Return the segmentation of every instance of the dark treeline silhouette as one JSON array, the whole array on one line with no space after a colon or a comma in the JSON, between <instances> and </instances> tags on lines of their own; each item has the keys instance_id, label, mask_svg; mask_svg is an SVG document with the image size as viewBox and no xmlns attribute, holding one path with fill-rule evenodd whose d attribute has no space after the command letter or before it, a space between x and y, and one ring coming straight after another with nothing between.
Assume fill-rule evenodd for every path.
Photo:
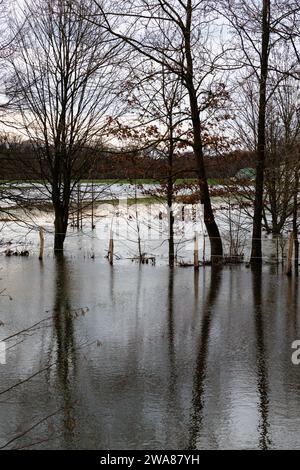
<instances>
[{"instance_id":1,"label":"dark treeline silhouette","mask_svg":"<svg viewBox=\"0 0 300 470\"><path fill-rule=\"evenodd\" d=\"M137 152L96 151L92 148L86 148L82 153L82 158L77 161L81 179L93 180L110 179L153 179L160 180L167 177L168 163L165 159L156 157L153 151ZM36 153L27 142L8 146L1 144L0 149L0 180L30 180L35 181L42 180L48 173L48 163L36 157ZM225 178L234 176L242 169L255 166L253 155L249 152L236 151L223 155L205 158L205 164L208 178ZM173 171L173 176L179 178L196 178L196 162L193 153L186 152L174 156Z\"/></svg>"}]
</instances>

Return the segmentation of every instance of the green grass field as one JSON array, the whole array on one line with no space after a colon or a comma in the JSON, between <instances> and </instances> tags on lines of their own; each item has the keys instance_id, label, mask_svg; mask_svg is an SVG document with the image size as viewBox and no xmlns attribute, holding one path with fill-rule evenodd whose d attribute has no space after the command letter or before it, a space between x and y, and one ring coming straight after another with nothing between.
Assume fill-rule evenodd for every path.
<instances>
[{"instance_id":1,"label":"green grass field","mask_svg":"<svg viewBox=\"0 0 300 470\"><path fill-rule=\"evenodd\" d=\"M81 183L86 184L90 183L99 184L109 185L116 184L134 184L138 185L147 184L160 184L159 180L151 179L97 179L95 180L81 180ZM36 180L21 179L12 181L8 180L0 180L0 190L4 190L8 188L4 185L8 185L8 184L16 189L21 185L27 184L27 186L23 186L24 189L31 189L36 184L42 184L44 181ZM196 184L198 179L188 178L186 179L177 179L175 185L187 184ZM219 184L219 179L209 179L208 181L209 185L213 186Z\"/></svg>"}]
</instances>

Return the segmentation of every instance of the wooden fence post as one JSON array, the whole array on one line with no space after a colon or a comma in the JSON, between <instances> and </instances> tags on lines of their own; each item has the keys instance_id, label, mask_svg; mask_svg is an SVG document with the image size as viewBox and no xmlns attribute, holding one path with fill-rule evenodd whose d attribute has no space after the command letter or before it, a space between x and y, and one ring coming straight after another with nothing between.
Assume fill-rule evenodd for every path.
<instances>
[{"instance_id":1,"label":"wooden fence post","mask_svg":"<svg viewBox=\"0 0 300 470\"><path fill-rule=\"evenodd\" d=\"M195 270L199 270L199 237L197 232L195 232L194 241L194 268Z\"/></svg>"},{"instance_id":2,"label":"wooden fence post","mask_svg":"<svg viewBox=\"0 0 300 470\"><path fill-rule=\"evenodd\" d=\"M108 255L108 259L111 265L113 265L114 257L114 246L113 233L111 230L110 234L109 247Z\"/></svg>"},{"instance_id":3,"label":"wooden fence post","mask_svg":"<svg viewBox=\"0 0 300 470\"><path fill-rule=\"evenodd\" d=\"M43 227L40 227L39 233L40 241L40 247L39 260L41 260L43 259L44 249L44 231Z\"/></svg>"}]
</instances>

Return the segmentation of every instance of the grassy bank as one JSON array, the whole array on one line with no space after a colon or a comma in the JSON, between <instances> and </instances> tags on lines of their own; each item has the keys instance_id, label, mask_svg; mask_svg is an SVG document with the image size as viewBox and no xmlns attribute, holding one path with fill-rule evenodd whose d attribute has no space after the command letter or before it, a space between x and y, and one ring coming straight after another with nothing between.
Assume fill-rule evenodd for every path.
<instances>
[{"instance_id":1,"label":"grassy bank","mask_svg":"<svg viewBox=\"0 0 300 470\"><path fill-rule=\"evenodd\" d=\"M146 184L152 185L156 185L160 184L160 181L153 179L97 179L93 180L81 180L81 184L93 184L91 183L102 185L125 184L141 185ZM18 179L20 180L0 180L0 190L6 190L8 189L6 185L12 186L12 189L18 189L22 184L22 189L29 189L34 188L35 185L39 184L43 184L44 181L38 180ZM197 184L197 179L189 178L184 179L177 179L175 183L176 185L189 184ZM217 179L209 179L208 181L209 185L214 186L219 184L221 182Z\"/></svg>"}]
</instances>

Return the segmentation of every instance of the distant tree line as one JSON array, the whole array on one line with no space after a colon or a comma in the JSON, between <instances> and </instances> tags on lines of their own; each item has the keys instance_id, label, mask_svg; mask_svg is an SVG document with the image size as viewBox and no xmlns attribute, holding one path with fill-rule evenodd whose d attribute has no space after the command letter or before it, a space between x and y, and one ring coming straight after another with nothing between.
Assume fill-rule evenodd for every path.
<instances>
[{"instance_id":1,"label":"distant tree line","mask_svg":"<svg viewBox=\"0 0 300 470\"><path fill-rule=\"evenodd\" d=\"M124 152L110 151L104 151L97 152L92 148L83 150L78 164L80 171L80 180L90 180L113 179L118 180L153 179L159 181L163 181L167 179L169 168L167 161L158 155L153 155L151 151ZM0 180L26 181L41 181L49 172L46 161L41 162L36 157L36 153L29 143L9 144L5 143L0 144ZM250 168L253 163L253 155L249 152L236 151L226 154L213 157L215 158L205 157L205 162L208 179L221 179L234 177L243 169ZM195 155L191 152L184 152L174 155L172 174L176 180L186 179L195 179L197 175Z\"/></svg>"}]
</instances>

